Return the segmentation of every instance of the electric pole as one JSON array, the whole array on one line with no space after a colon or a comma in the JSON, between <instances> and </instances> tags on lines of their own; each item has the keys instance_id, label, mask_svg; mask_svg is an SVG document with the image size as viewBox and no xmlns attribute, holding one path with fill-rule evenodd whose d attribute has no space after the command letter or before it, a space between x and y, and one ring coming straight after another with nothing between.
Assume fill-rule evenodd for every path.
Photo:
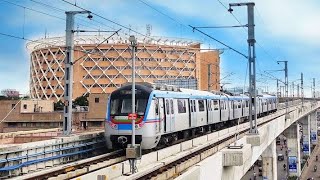
<instances>
[{"instance_id":1,"label":"electric pole","mask_svg":"<svg viewBox=\"0 0 320 180\"><path fill-rule=\"evenodd\" d=\"M281 97L280 94L282 93L279 93L279 80L277 78L277 96L280 97Z\"/></svg>"},{"instance_id":2,"label":"electric pole","mask_svg":"<svg viewBox=\"0 0 320 180\"><path fill-rule=\"evenodd\" d=\"M286 118L288 118L288 70L287 65L288 61L281 61L277 61L278 65L280 62L283 62L285 65L285 70L284 68L285 74L285 90L286 106Z\"/></svg>"},{"instance_id":3,"label":"electric pole","mask_svg":"<svg viewBox=\"0 0 320 180\"><path fill-rule=\"evenodd\" d=\"M208 64L208 90L210 93L211 87L211 64Z\"/></svg>"},{"instance_id":4,"label":"electric pole","mask_svg":"<svg viewBox=\"0 0 320 180\"><path fill-rule=\"evenodd\" d=\"M77 14L89 14L88 17L90 20L92 17L89 11L67 11L66 14L66 51L65 66L64 71L65 69L65 75L64 96L64 111L63 130L63 134L66 135L70 135L72 130L72 110L73 78L73 67L74 45L74 16Z\"/></svg>"},{"instance_id":5,"label":"electric pole","mask_svg":"<svg viewBox=\"0 0 320 180\"><path fill-rule=\"evenodd\" d=\"M301 90L302 104L302 108L304 105L304 93L303 80L303 73L301 73Z\"/></svg>"},{"instance_id":6,"label":"electric pole","mask_svg":"<svg viewBox=\"0 0 320 180\"><path fill-rule=\"evenodd\" d=\"M315 100L316 95L315 97L315 78L313 78L313 97Z\"/></svg>"},{"instance_id":7,"label":"electric pole","mask_svg":"<svg viewBox=\"0 0 320 180\"><path fill-rule=\"evenodd\" d=\"M247 6L248 24L247 23L248 29L248 41L247 39L248 45L248 51L249 71L249 91L250 95L249 108L249 114L250 128L249 133L256 134L258 133L257 129L257 125L256 102L256 74L255 61L256 57L255 50L255 45L256 41L255 38L254 9L255 3L251 2L249 3L231 3L230 2L228 11L231 13L233 11L232 7L235 6ZM253 124L253 120L254 122L254 127Z\"/></svg>"},{"instance_id":8,"label":"electric pole","mask_svg":"<svg viewBox=\"0 0 320 180\"><path fill-rule=\"evenodd\" d=\"M130 115L129 113L129 119L131 119L132 130L131 141L131 142L126 149L126 156L129 160L131 172L133 175L136 171L136 163L137 159L141 158L141 146L135 143L136 134L135 136L136 120L137 116L135 106L136 103L135 98L136 91L135 82L135 72L136 74L135 67L135 62L137 46L137 38L136 40L135 36L131 35L129 38L130 44L131 42L132 54L132 92L131 90L132 96L132 111Z\"/></svg>"}]
</instances>

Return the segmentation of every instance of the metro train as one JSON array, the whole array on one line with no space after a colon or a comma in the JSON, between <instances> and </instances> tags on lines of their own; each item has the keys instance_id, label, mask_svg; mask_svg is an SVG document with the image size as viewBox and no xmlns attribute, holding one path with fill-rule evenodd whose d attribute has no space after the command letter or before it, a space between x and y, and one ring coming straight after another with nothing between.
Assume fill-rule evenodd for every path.
<instances>
[{"instance_id":1,"label":"metro train","mask_svg":"<svg viewBox=\"0 0 320 180\"><path fill-rule=\"evenodd\" d=\"M164 145L168 145L178 140L190 138L199 134L217 130L237 124L239 119L242 122L248 119L249 113L249 97L245 95L234 96L219 92L218 93L180 88L165 85L159 86L148 84L136 84L136 99L135 104L137 117L135 121L136 143L140 144L142 149L152 149ZM132 99L131 84L123 86L111 93L108 103L105 132L108 148L112 149L123 148L131 143L131 136L132 122L128 119L128 115L131 111ZM272 95L259 95L257 99L257 115L262 116L277 110L277 97Z\"/></svg>"}]
</instances>

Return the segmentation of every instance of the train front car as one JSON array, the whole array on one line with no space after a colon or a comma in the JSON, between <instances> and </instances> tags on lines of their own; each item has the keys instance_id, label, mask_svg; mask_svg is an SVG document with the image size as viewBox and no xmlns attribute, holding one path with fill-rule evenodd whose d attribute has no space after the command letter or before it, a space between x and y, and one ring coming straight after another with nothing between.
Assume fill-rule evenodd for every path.
<instances>
[{"instance_id":1,"label":"train front car","mask_svg":"<svg viewBox=\"0 0 320 180\"><path fill-rule=\"evenodd\" d=\"M113 149L125 148L129 144L131 144L132 132L132 120L129 119L128 116L132 111L132 85L126 85L112 92L109 100L106 121L106 126L105 131L107 143L108 148ZM153 143L142 143L149 140L148 137L153 135L149 135L150 131L148 129L148 124L145 123L147 118L149 109L153 98L149 96L152 92L152 89L144 85L136 84L136 88L135 105L137 117L135 123L136 143L141 145L143 149L150 149L157 145L156 144L154 138L156 137L151 137Z\"/></svg>"}]
</instances>

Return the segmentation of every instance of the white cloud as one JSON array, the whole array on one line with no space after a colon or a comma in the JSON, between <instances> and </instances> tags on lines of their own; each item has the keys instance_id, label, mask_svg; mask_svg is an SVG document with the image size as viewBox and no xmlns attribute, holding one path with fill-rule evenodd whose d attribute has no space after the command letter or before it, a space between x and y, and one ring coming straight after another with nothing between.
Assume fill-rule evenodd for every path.
<instances>
[{"instance_id":1,"label":"white cloud","mask_svg":"<svg viewBox=\"0 0 320 180\"><path fill-rule=\"evenodd\" d=\"M313 0L309 1L289 0L269 0L267 1L256 1L256 5L262 17L264 22L259 29L264 28L274 36L280 40L285 39L289 41L302 43L303 44L320 45L318 39L320 39L320 24L317 22L320 18L319 3ZM258 19L259 22L259 16Z\"/></svg>"}]
</instances>

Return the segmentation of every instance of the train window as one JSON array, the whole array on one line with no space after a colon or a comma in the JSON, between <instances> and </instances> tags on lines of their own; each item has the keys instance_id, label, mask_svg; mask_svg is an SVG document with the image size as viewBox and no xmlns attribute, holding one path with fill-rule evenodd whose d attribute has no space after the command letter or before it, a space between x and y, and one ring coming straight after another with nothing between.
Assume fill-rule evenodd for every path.
<instances>
[{"instance_id":1,"label":"train window","mask_svg":"<svg viewBox=\"0 0 320 180\"><path fill-rule=\"evenodd\" d=\"M117 99L113 99L111 102L111 110L110 114L112 115L117 114L119 105L119 101L121 100Z\"/></svg>"},{"instance_id":2,"label":"train window","mask_svg":"<svg viewBox=\"0 0 320 180\"><path fill-rule=\"evenodd\" d=\"M166 107L165 105L166 110L166 114L170 114L169 107L169 100L166 100L166 105L165 103Z\"/></svg>"},{"instance_id":3,"label":"train window","mask_svg":"<svg viewBox=\"0 0 320 180\"><path fill-rule=\"evenodd\" d=\"M205 109L204 104L204 100L198 100L199 110L200 111L204 111Z\"/></svg>"},{"instance_id":4,"label":"train window","mask_svg":"<svg viewBox=\"0 0 320 180\"><path fill-rule=\"evenodd\" d=\"M246 107L249 107L249 101L246 101Z\"/></svg>"},{"instance_id":5,"label":"train window","mask_svg":"<svg viewBox=\"0 0 320 180\"><path fill-rule=\"evenodd\" d=\"M193 101L193 109L195 113L196 111L196 104L194 99Z\"/></svg>"},{"instance_id":6,"label":"train window","mask_svg":"<svg viewBox=\"0 0 320 180\"><path fill-rule=\"evenodd\" d=\"M155 110L155 114L158 115L159 115L159 104L158 99L156 99L154 100Z\"/></svg>"},{"instance_id":7,"label":"train window","mask_svg":"<svg viewBox=\"0 0 320 180\"><path fill-rule=\"evenodd\" d=\"M220 101L220 109L224 109L224 101Z\"/></svg>"},{"instance_id":8,"label":"train window","mask_svg":"<svg viewBox=\"0 0 320 180\"><path fill-rule=\"evenodd\" d=\"M122 113L130 113L132 110L132 105L131 107L132 103L131 99L124 99L122 102L121 114Z\"/></svg>"},{"instance_id":9,"label":"train window","mask_svg":"<svg viewBox=\"0 0 320 180\"><path fill-rule=\"evenodd\" d=\"M170 102L171 108L171 114L175 114L174 113L173 100L171 98Z\"/></svg>"},{"instance_id":10,"label":"train window","mask_svg":"<svg viewBox=\"0 0 320 180\"><path fill-rule=\"evenodd\" d=\"M241 108L241 101L238 101L238 108Z\"/></svg>"},{"instance_id":11,"label":"train window","mask_svg":"<svg viewBox=\"0 0 320 180\"><path fill-rule=\"evenodd\" d=\"M145 109L147 105L147 99L138 99L136 105L136 109L138 110L136 110L138 115L144 115Z\"/></svg>"},{"instance_id":12,"label":"train window","mask_svg":"<svg viewBox=\"0 0 320 180\"><path fill-rule=\"evenodd\" d=\"M214 103L214 110L218 110L219 108L218 101L217 100L213 101Z\"/></svg>"},{"instance_id":13,"label":"train window","mask_svg":"<svg viewBox=\"0 0 320 180\"><path fill-rule=\"evenodd\" d=\"M177 100L178 104L178 113L186 113L186 103L185 99L179 99Z\"/></svg>"},{"instance_id":14,"label":"train window","mask_svg":"<svg viewBox=\"0 0 320 180\"><path fill-rule=\"evenodd\" d=\"M193 100L190 100L190 107L192 113L193 111Z\"/></svg>"}]
</instances>

